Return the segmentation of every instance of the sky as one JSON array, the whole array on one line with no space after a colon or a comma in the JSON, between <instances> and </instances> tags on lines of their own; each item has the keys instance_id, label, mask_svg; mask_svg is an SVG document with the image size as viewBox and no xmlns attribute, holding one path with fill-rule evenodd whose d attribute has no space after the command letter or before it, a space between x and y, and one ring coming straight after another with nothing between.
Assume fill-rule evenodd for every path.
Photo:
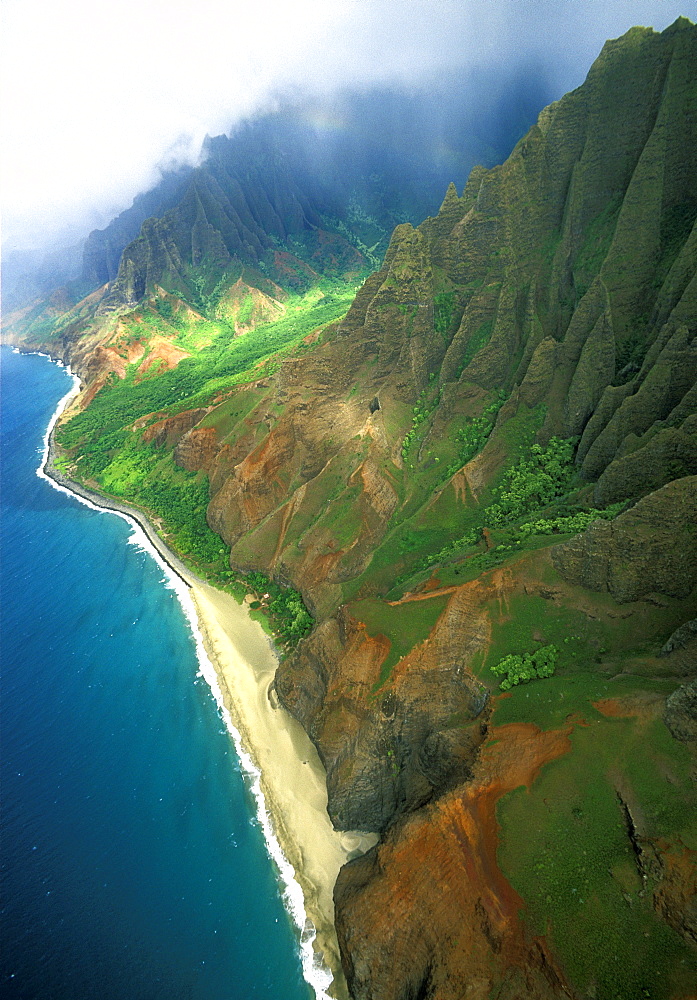
<instances>
[{"instance_id":1,"label":"sky","mask_svg":"<svg viewBox=\"0 0 697 1000\"><path fill-rule=\"evenodd\" d=\"M157 181L162 166L197 162L204 136L226 133L243 117L272 108L287 95L330 93L340 88L379 85L428 88L443 74L464 68L485 70L537 63L544 68L558 97L581 83L605 39L620 35L636 23L661 30L682 14L697 21L697 0L291 0L47 0L2 0L2 101L0 194L4 251L40 252L51 245L80 238L109 220Z\"/></svg>"}]
</instances>

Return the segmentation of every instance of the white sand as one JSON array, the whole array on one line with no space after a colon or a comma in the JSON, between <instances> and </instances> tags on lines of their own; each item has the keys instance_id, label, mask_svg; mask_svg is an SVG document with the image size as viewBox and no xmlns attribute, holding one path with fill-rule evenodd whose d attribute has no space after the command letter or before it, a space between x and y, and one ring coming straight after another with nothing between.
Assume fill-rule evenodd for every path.
<instances>
[{"instance_id":1,"label":"white sand","mask_svg":"<svg viewBox=\"0 0 697 1000\"><path fill-rule=\"evenodd\" d=\"M330 992L338 997L347 997L334 925L333 889L338 872L349 856L369 848L378 839L375 835L355 833L336 833L328 817L325 772L315 748L299 723L278 705L274 693L268 694L278 664L271 645L262 629L232 597L198 581L188 578L207 652L216 670L226 706L248 752L261 772L261 784L276 836L303 890L306 913L318 932L314 946L335 978Z\"/></svg>"},{"instance_id":2,"label":"white sand","mask_svg":"<svg viewBox=\"0 0 697 1000\"><path fill-rule=\"evenodd\" d=\"M365 851L378 841L376 835L357 832L336 833L327 814L326 774L313 745L300 724L268 696L278 663L271 644L260 625L230 596L196 579L169 549L142 512L73 483L53 467L52 433L56 420L77 392L76 384L58 405L45 435L43 457L37 474L50 480L57 489L77 496L90 506L115 511L138 523L161 557L189 587L209 659L215 669L225 705L241 737L243 745L261 774L260 782L275 835L302 889L306 915L317 931L314 946L323 963L335 977L329 992L340 1000L349 1000L341 965L334 923L333 889L339 869L347 859Z\"/></svg>"}]
</instances>

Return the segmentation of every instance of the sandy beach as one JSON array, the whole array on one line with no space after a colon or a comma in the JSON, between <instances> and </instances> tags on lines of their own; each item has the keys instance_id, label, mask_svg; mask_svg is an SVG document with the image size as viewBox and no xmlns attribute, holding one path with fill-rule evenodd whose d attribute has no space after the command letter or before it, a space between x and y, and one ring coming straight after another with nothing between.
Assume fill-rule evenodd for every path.
<instances>
[{"instance_id":1,"label":"sandy beach","mask_svg":"<svg viewBox=\"0 0 697 1000\"><path fill-rule=\"evenodd\" d=\"M340 867L350 858L370 848L378 840L374 834L335 832L328 815L325 772L316 750L300 724L281 707L270 690L278 660L272 643L261 627L233 597L209 585L189 571L171 551L142 512L72 482L52 466L53 449L48 438L45 473L60 486L99 507L125 514L138 523L162 558L189 588L208 658L215 670L223 701L240 735L243 747L261 773L260 782L273 831L303 893L306 917L315 927L314 953L335 978L328 991L339 1000L348 1000L348 992L341 967L334 923L333 889Z\"/></svg>"},{"instance_id":2,"label":"sandy beach","mask_svg":"<svg viewBox=\"0 0 697 1000\"><path fill-rule=\"evenodd\" d=\"M261 785L276 835L303 891L307 916L316 928L316 948L335 977L331 992L338 997L347 997L334 926L333 887L339 870L351 853L371 846L375 837L336 833L328 817L325 774L315 748L300 725L268 695L277 663L271 644L262 629L232 597L205 584L190 581L190 586L208 655L216 669L225 704L241 734L243 743L261 772Z\"/></svg>"}]
</instances>

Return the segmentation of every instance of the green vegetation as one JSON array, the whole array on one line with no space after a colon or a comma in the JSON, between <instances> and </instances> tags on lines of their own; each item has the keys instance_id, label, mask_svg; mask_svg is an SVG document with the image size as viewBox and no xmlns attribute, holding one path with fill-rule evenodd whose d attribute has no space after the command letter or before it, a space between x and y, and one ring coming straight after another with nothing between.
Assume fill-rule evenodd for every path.
<instances>
[{"instance_id":1,"label":"green vegetation","mask_svg":"<svg viewBox=\"0 0 697 1000\"><path fill-rule=\"evenodd\" d=\"M175 548L198 567L223 565L230 552L220 538L207 525L205 516L209 498L208 481L206 475L183 472L175 478L152 478L138 490L134 490L126 498L133 497L139 505L154 513L163 522Z\"/></svg>"},{"instance_id":2,"label":"green vegetation","mask_svg":"<svg viewBox=\"0 0 697 1000\"><path fill-rule=\"evenodd\" d=\"M392 578L389 593L392 598L399 597L406 583L433 566L447 564L464 557L465 561L454 573L460 583L500 564L524 547L537 547L539 535L579 533L597 518L612 519L626 504L618 503L604 510L584 508L562 499L573 487L575 479L573 463L575 439L552 438L546 448L526 442L530 428L519 428L514 446L522 457L501 474L498 485L490 491L495 502L460 511L461 528L459 533L449 532L448 540L436 547L433 540L439 536L436 530L418 532L406 527L397 535L400 553L409 566ZM460 467L460 458L469 461L484 445L493 428L497 414L504 400L504 393L498 393L479 417L469 418L458 436L462 449L460 457L445 471L450 478ZM486 551L481 551L487 531Z\"/></svg>"},{"instance_id":3,"label":"green vegetation","mask_svg":"<svg viewBox=\"0 0 697 1000\"><path fill-rule=\"evenodd\" d=\"M695 963L686 958L682 939L660 918L653 905L656 868L649 863L651 849L644 838L659 839L665 835L693 850L696 846L697 795L690 779L691 762L688 750L672 738L660 718L647 726L635 718L607 719L587 704L584 724L571 733L571 752L547 765L530 789L517 789L499 802L498 817L503 831L499 859L505 873L526 901L526 916L533 933L546 933L572 981L586 994L591 991L598 1000L632 1000L643 997L663 1000L689 991L694 982ZM643 817L642 840L649 852L637 856L631 840L628 815L617 787L631 790L632 812ZM625 681L623 694L633 682Z\"/></svg>"},{"instance_id":4,"label":"green vegetation","mask_svg":"<svg viewBox=\"0 0 697 1000\"><path fill-rule=\"evenodd\" d=\"M481 538L481 530L475 528L452 540L436 551L422 558L410 568L408 575L405 575L404 579L422 570L445 561L477 545Z\"/></svg>"},{"instance_id":5,"label":"green vegetation","mask_svg":"<svg viewBox=\"0 0 697 1000\"><path fill-rule=\"evenodd\" d=\"M586 228L584 241L576 256L574 267L574 275L578 297L583 297L606 257L612 241L622 203L621 197L615 196Z\"/></svg>"},{"instance_id":6,"label":"green vegetation","mask_svg":"<svg viewBox=\"0 0 697 1000\"><path fill-rule=\"evenodd\" d=\"M389 640L390 646L388 654L381 667L380 677L374 689L376 692L388 679L394 666L418 644L427 638L438 618L447 605L449 595L436 595L425 599L392 605L379 600L367 599L355 602L348 607L351 616L364 624L368 635L372 637L384 636Z\"/></svg>"},{"instance_id":7,"label":"green vegetation","mask_svg":"<svg viewBox=\"0 0 697 1000\"><path fill-rule=\"evenodd\" d=\"M546 934L565 971L577 988L602 1000L649 998L663 1000L688 993L695 976L695 961L687 956L681 938L662 920L653 903L661 869L654 860L654 845L673 844L672 853L697 847L697 790L691 777L692 761L687 747L671 737L661 717L665 697L680 683L666 659L657 659L657 636L668 636L686 616L680 600L624 607L620 616L611 595L584 592L582 609L558 600L559 577L541 556L526 559L526 573L543 583L538 594L513 593L503 605L494 597L488 606L492 629L490 648L474 667L483 681L499 681L509 665L546 650L554 650L554 674L540 683L501 686L505 694L495 698L492 725L533 724L544 730L568 729L570 751L545 766L530 787L517 789L500 800L497 813L501 829L498 863L526 904L524 914L532 934ZM638 824L638 852L632 842L631 822Z\"/></svg>"},{"instance_id":8,"label":"green vegetation","mask_svg":"<svg viewBox=\"0 0 697 1000\"><path fill-rule=\"evenodd\" d=\"M171 454L162 455L153 445L143 444L135 435L131 435L112 457L105 453L103 457L105 462L96 479L100 488L108 495L141 507L160 523L170 545L188 562L202 572L207 569L212 572L226 567L229 550L219 536L210 529L206 521L206 512L209 500L208 477L203 473L188 472L174 465Z\"/></svg>"},{"instance_id":9,"label":"green vegetation","mask_svg":"<svg viewBox=\"0 0 697 1000\"><path fill-rule=\"evenodd\" d=\"M149 414L168 414L209 403L217 391L251 379L270 371L280 351L296 348L308 333L334 320L347 309L352 293L342 286L318 300L314 293L292 299L283 318L273 323L261 324L243 336L233 337L228 329L194 357L185 358L173 369L155 377L137 381L137 365L130 365L124 380L113 376L85 410L58 428L56 438L59 444L76 455L78 473L84 477L98 477L132 434L131 425L139 418Z\"/></svg>"},{"instance_id":10,"label":"green vegetation","mask_svg":"<svg viewBox=\"0 0 697 1000\"><path fill-rule=\"evenodd\" d=\"M244 336L233 338L224 324L193 320L187 310L180 321L170 299L159 299L157 310L141 311L137 331L141 343L160 330L161 324L178 324L189 346L200 335L211 341L193 357L183 359L175 369L139 380L137 363L129 367L124 380L111 376L89 406L57 429L56 439L63 452L58 460L63 470L114 497L139 506L158 523L169 544L197 572L241 598L250 589L259 596L268 594L257 611L284 645L292 645L310 629L313 621L296 590L282 588L258 573L250 578L229 569L229 549L205 522L209 498L208 476L183 470L175 465L171 454L142 441L142 428L158 418L206 404L223 387L227 389L270 371L284 352L303 349L303 337L341 316L349 303L353 291L339 284L321 295L316 288L304 296L290 296L284 317L273 323L261 324ZM231 400L219 421L245 415L245 405ZM140 419L140 430L133 428Z\"/></svg>"},{"instance_id":11,"label":"green vegetation","mask_svg":"<svg viewBox=\"0 0 697 1000\"><path fill-rule=\"evenodd\" d=\"M444 339L448 339L448 335L450 332L455 302L455 294L451 291L438 293L434 295L434 325L435 331L441 335Z\"/></svg>"},{"instance_id":12,"label":"green vegetation","mask_svg":"<svg viewBox=\"0 0 697 1000\"><path fill-rule=\"evenodd\" d=\"M153 445L141 445L133 437L126 446L103 471L99 486L108 494L142 508L162 531L168 544L195 572L240 600L250 591L257 596L256 615L285 648L291 648L312 628L313 620L297 591L290 587L282 588L261 572L244 574L229 568L230 549L205 521L209 499L208 477L203 473L188 472L175 466L171 454L160 455Z\"/></svg>"},{"instance_id":13,"label":"green vegetation","mask_svg":"<svg viewBox=\"0 0 697 1000\"><path fill-rule=\"evenodd\" d=\"M458 415L451 423L451 434L434 433L432 424L427 421L441 400L432 388L425 390L411 413L412 428L405 442L410 460L403 469L385 468L385 476L399 494L400 503L392 517L388 531L375 551L369 567L362 575L344 585L345 600L351 600L363 585L396 598L400 596L400 586L415 575L440 561L464 552L481 541L483 522L481 511L474 507L463 507L462 498L447 480L479 451L483 448L496 422L496 416L505 399L504 392L491 393L480 415L474 417ZM521 427L521 442L528 442L541 418L541 412L531 411Z\"/></svg>"},{"instance_id":14,"label":"green vegetation","mask_svg":"<svg viewBox=\"0 0 697 1000\"><path fill-rule=\"evenodd\" d=\"M494 322L493 318L484 322L471 336L462 359L458 368L457 377L459 378L477 353L489 343L493 330Z\"/></svg>"},{"instance_id":15,"label":"green vegetation","mask_svg":"<svg viewBox=\"0 0 697 1000\"><path fill-rule=\"evenodd\" d=\"M286 645L293 646L311 630L314 623L302 600L301 595L291 587L282 588L263 573L252 572L247 574L236 574L236 578L257 596L257 600L250 604L250 608L263 614L270 626L270 631Z\"/></svg>"},{"instance_id":16,"label":"green vegetation","mask_svg":"<svg viewBox=\"0 0 697 1000\"><path fill-rule=\"evenodd\" d=\"M604 509L591 508L586 510L580 510L573 514L565 515L525 522L517 527L513 541L523 540L535 535L564 534L576 534L583 531L594 521L599 519L610 520L617 516L626 506L626 502L621 502Z\"/></svg>"},{"instance_id":17,"label":"green vegetation","mask_svg":"<svg viewBox=\"0 0 697 1000\"><path fill-rule=\"evenodd\" d=\"M422 391L412 411L413 415L411 427L404 439L401 450L402 458L406 460L417 430L437 407L440 401L440 390L433 391L430 386Z\"/></svg>"},{"instance_id":18,"label":"green vegetation","mask_svg":"<svg viewBox=\"0 0 697 1000\"><path fill-rule=\"evenodd\" d=\"M505 691L516 685L527 682L534 679L551 677L555 672L559 651L555 645L551 644L539 648L532 653L518 654L509 654L491 668L493 673L497 675L505 675L500 684L500 688Z\"/></svg>"},{"instance_id":19,"label":"green vegetation","mask_svg":"<svg viewBox=\"0 0 697 1000\"><path fill-rule=\"evenodd\" d=\"M667 636L684 621L684 609L679 601L665 601L666 606L642 605L635 609L629 608L622 619L617 616L617 605L609 594L584 594L587 600L583 610L549 599L559 579L544 558L544 552L534 553L526 555L526 568L539 578L548 573L546 597L540 594L512 594L503 611L495 599L488 606L492 624L491 641L486 657L472 666L478 676L491 686L499 684L499 676L491 669L510 653L533 650L542 645L554 645L559 651L554 675L541 684L526 684L512 689L507 697L496 702L495 724L530 722L544 730L558 728L564 725L570 714L586 715L590 702L624 690L632 674L640 673L643 662L648 677L655 676L666 662L654 659L657 649L656 636ZM655 681L656 689L666 695L675 687L676 681L668 677ZM651 688L654 682L645 678L640 683Z\"/></svg>"},{"instance_id":20,"label":"green vegetation","mask_svg":"<svg viewBox=\"0 0 697 1000\"><path fill-rule=\"evenodd\" d=\"M456 432L457 452L457 458L445 469L444 478L449 478L470 461L482 450L494 427L498 412L506 398L506 392L501 389L487 405L479 416L472 418L468 418L466 425Z\"/></svg>"},{"instance_id":21,"label":"green vegetation","mask_svg":"<svg viewBox=\"0 0 697 1000\"><path fill-rule=\"evenodd\" d=\"M572 462L576 439L552 438L546 449L534 443L530 450L530 457L521 460L504 474L503 485L498 489L499 500L489 506L486 515L487 522L492 525L501 525L509 523L532 511L545 506L568 491L573 483L574 473Z\"/></svg>"}]
</instances>

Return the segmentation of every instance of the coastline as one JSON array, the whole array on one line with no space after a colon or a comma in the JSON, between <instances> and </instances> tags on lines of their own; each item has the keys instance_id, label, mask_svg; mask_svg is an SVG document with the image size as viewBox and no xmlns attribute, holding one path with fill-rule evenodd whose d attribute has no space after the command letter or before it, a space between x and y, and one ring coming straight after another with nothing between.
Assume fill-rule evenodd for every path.
<instances>
[{"instance_id":1,"label":"coastline","mask_svg":"<svg viewBox=\"0 0 697 1000\"><path fill-rule=\"evenodd\" d=\"M134 541L150 551L170 574L197 643L201 673L209 684L233 740L256 803L258 820L263 829L269 854L275 863L284 886L283 899L300 935L300 954L305 978L319 1000L348 1000L348 992L341 965L334 923L333 889L340 867L352 857L369 849L378 840L373 834L335 832L328 815L325 772L315 748L302 727L278 703L271 688L278 662L276 649L257 621L230 595L214 588L188 569L167 546L143 512L74 483L54 467L53 432L59 416L80 391L76 375L75 385L60 402L45 434L43 459L37 473L57 487L99 510L107 510L136 524L145 537Z\"/></svg>"}]
</instances>

